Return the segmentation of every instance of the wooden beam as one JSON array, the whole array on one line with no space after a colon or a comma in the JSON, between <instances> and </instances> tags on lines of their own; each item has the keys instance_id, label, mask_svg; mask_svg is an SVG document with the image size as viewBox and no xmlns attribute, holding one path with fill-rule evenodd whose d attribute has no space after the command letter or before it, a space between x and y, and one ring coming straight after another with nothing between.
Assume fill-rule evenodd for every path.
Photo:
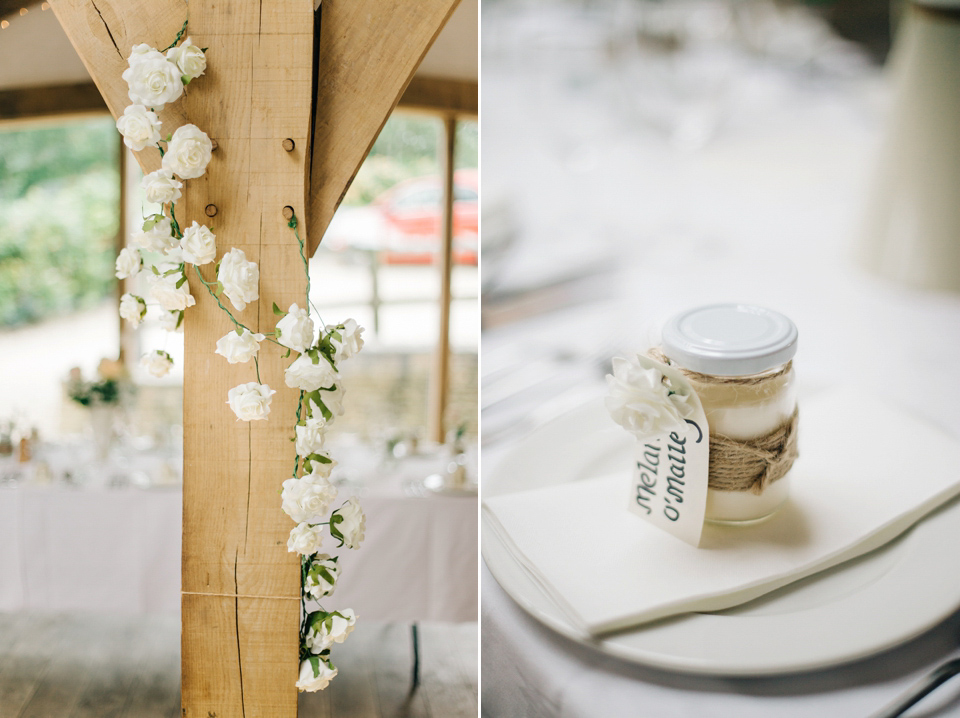
<instances>
[{"instance_id":1,"label":"wooden beam","mask_svg":"<svg viewBox=\"0 0 960 718\"><path fill-rule=\"evenodd\" d=\"M452 295L451 281L452 277L454 228L454 187L456 136L456 119L452 114L444 117L443 148L443 203L441 249L439 260L439 270L441 274L440 313L438 337L435 353L435 367L431 380L429 423L429 439L443 444L445 437L445 416L448 399L450 354L449 339L450 314Z\"/></svg>"},{"instance_id":2,"label":"wooden beam","mask_svg":"<svg viewBox=\"0 0 960 718\"><path fill-rule=\"evenodd\" d=\"M448 113L475 117L478 113L478 83L474 81L454 80L442 78L414 76L401 97L398 106L408 109Z\"/></svg>"},{"instance_id":3,"label":"wooden beam","mask_svg":"<svg viewBox=\"0 0 960 718\"><path fill-rule=\"evenodd\" d=\"M12 121L106 112L107 106L95 84L91 82L86 83L20 88L0 90L0 121Z\"/></svg>"},{"instance_id":4,"label":"wooden beam","mask_svg":"<svg viewBox=\"0 0 960 718\"><path fill-rule=\"evenodd\" d=\"M315 249L354 177L424 56L458 4L460 0L421 0L415 3L404 0L323 0L319 11L321 16L308 213L311 255Z\"/></svg>"}]
</instances>

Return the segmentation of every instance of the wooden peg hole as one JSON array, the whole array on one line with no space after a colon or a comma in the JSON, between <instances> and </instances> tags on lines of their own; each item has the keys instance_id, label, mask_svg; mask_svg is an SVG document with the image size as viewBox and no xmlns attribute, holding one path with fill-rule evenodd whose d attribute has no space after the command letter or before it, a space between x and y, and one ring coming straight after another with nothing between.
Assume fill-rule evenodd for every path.
<instances>
[{"instance_id":1,"label":"wooden peg hole","mask_svg":"<svg viewBox=\"0 0 960 718\"><path fill-rule=\"evenodd\" d=\"M218 143L215 139L211 139L211 151L216 151L218 148Z\"/></svg>"},{"instance_id":2,"label":"wooden peg hole","mask_svg":"<svg viewBox=\"0 0 960 718\"><path fill-rule=\"evenodd\" d=\"M282 146L284 150L288 152L292 152L295 148L295 144L294 140L290 138L287 138L282 141Z\"/></svg>"},{"instance_id":3,"label":"wooden peg hole","mask_svg":"<svg viewBox=\"0 0 960 718\"><path fill-rule=\"evenodd\" d=\"M292 219L294 215L294 209L290 206L285 206L282 211L283 217L288 221Z\"/></svg>"},{"instance_id":4,"label":"wooden peg hole","mask_svg":"<svg viewBox=\"0 0 960 718\"><path fill-rule=\"evenodd\" d=\"M218 212L218 208L213 204L208 204L205 208L205 212L206 216L210 217L214 217Z\"/></svg>"}]
</instances>

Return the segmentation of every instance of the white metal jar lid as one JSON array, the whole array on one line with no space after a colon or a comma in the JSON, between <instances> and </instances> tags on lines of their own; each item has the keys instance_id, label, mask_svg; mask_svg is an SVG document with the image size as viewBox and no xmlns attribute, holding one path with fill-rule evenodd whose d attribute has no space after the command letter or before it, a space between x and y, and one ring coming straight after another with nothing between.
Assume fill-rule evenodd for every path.
<instances>
[{"instance_id":1,"label":"white metal jar lid","mask_svg":"<svg viewBox=\"0 0 960 718\"><path fill-rule=\"evenodd\" d=\"M669 319L662 331L662 349L665 355L684 368L706 374L725 376L740 376L761 373L783 364L793 358L796 352L798 333L796 326L789 318L777 312L756 306L730 303L710 305L687 310Z\"/></svg>"}]
</instances>

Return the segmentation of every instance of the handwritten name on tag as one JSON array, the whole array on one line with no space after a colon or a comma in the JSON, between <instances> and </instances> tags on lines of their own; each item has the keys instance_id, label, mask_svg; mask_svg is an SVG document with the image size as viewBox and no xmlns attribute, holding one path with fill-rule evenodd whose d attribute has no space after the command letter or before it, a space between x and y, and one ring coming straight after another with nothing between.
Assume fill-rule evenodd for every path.
<instances>
[{"instance_id":1,"label":"handwritten name on tag","mask_svg":"<svg viewBox=\"0 0 960 718\"><path fill-rule=\"evenodd\" d=\"M646 368L655 368L669 379L673 387L689 391L695 410L685 421L685 428L639 439L636 447L630 510L693 546L699 546L705 516L708 482L709 448L709 429L701 403L686 378L676 370L646 357L638 357Z\"/></svg>"}]
</instances>

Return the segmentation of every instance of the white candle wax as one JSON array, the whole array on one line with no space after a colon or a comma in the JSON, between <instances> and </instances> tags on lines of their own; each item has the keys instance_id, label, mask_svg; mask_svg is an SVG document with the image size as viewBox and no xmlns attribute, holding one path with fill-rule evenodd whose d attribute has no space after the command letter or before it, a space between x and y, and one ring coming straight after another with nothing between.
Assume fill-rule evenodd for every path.
<instances>
[{"instance_id":1,"label":"white candle wax","mask_svg":"<svg viewBox=\"0 0 960 718\"><path fill-rule=\"evenodd\" d=\"M797 405L792 370L783 376L755 387L731 385L697 386L711 432L740 440L752 439L775 430L792 416ZM749 491L729 491L709 489L707 495L706 518L711 521L728 522L740 522L757 520L772 514L786 499L789 493L789 474L772 483L759 495Z\"/></svg>"}]
</instances>

